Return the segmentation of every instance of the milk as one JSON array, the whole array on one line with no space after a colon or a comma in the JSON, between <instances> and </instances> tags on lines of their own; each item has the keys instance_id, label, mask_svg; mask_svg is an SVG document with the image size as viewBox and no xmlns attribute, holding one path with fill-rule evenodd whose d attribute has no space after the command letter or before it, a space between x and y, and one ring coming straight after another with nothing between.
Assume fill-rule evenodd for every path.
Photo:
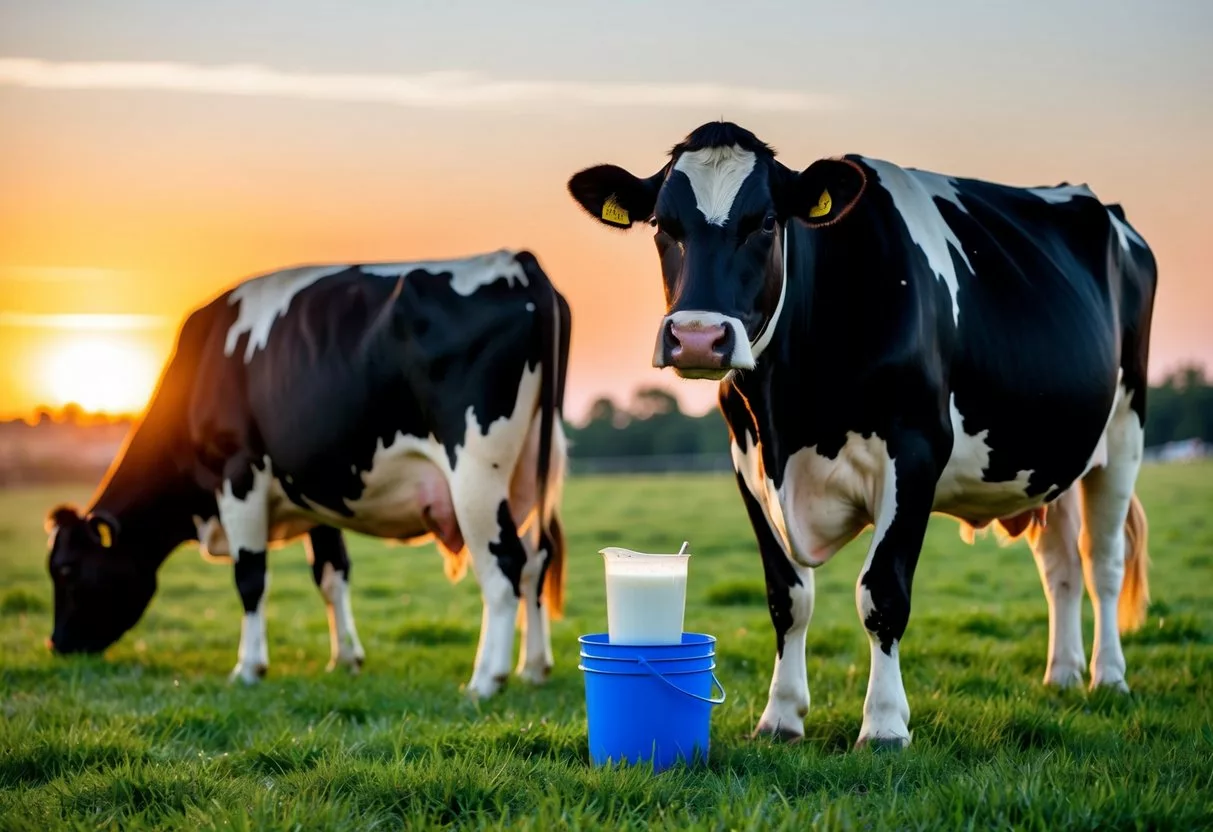
<instances>
[{"instance_id":1,"label":"milk","mask_svg":"<svg viewBox=\"0 0 1213 832\"><path fill-rule=\"evenodd\" d=\"M610 643L643 645L680 644L684 625L688 554L669 555L647 554L612 547L601 551L605 559L608 619L608 636Z\"/></svg>"}]
</instances>

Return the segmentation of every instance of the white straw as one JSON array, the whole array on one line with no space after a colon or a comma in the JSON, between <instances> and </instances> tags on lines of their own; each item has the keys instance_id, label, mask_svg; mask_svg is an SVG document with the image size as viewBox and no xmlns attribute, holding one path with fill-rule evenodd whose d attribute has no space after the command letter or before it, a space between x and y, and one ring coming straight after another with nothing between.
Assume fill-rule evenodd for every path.
<instances>
[{"instance_id":1,"label":"white straw","mask_svg":"<svg viewBox=\"0 0 1213 832\"><path fill-rule=\"evenodd\" d=\"M685 554L687 548L690 541L684 541L677 555L681 555Z\"/></svg>"}]
</instances>

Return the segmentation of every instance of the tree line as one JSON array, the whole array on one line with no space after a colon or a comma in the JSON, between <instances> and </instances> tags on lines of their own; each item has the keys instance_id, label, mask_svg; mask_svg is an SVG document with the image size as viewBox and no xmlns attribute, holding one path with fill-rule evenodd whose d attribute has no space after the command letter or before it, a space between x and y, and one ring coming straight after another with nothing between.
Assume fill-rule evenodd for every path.
<instances>
[{"instance_id":1,"label":"tree line","mask_svg":"<svg viewBox=\"0 0 1213 832\"><path fill-rule=\"evenodd\" d=\"M728 431L717 409L698 417L683 413L674 395L660 388L646 388L637 392L629 404L619 404L607 396L594 401L584 425L567 425L571 457L583 459L599 459L656 456L728 455ZM1213 444L1213 384L1202 365L1189 365L1174 371L1148 392L1148 415L1146 427L1146 446L1151 447L1173 441L1197 439Z\"/></svg>"}]
</instances>

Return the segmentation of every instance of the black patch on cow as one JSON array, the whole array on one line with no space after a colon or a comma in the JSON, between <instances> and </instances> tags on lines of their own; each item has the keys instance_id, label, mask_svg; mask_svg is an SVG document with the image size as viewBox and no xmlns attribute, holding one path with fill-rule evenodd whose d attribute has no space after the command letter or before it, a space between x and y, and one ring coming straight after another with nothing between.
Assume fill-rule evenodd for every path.
<instances>
[{"instance_id":1,"label":"black patch on cow","mask_svg":"<svg viewBox=\"0 0 1213 832\"><path fill-rule=\"evenodd\" d=\"M864 621L865 629L876 636L884 653L891 655L891 646L903 637L910 615L912 583L930 515L941 464L938 452L926 437L911 433L897 433L888 442L889 453L894 462L896 507L894 515L873 553L867 570L859 581L870 593L872 607Z\"/></svg>"},{"instance_id":2,"label":"black patch on cow","mask_svg":"<svg viewBox=\"0 0 1213 832\"><path fill-rule=\"evenodd\" d=\"M790 587L801 585L801 581L773 533L759 503L750 492L739 472L736 477L746 510L756 537L764 571L768 609L775 632L778 657L783 657L786 635L794 623Z\"/></svg>"},{"instance_id":3,"label":"black patch on cow","mask_svg":"<svg viewBox=\"0 0 1213 832\"><path fill-rule=\"evenodd\" d=\"M499 530L499 540L495 543L490 543L489 550L495 557L499 568L511 583L516 597L520 597L520 587L521 575L526 562L526 552L511 515L508 501L502 500L498 508L497 519Z\"/></svg>"},{"instance_id":4,"label":"black patch on cow","mask_svg":"<svg viewBox=\"0 0 1213 832\"><path fill-rule=\"evenodd\" d=\"M341 530L328 526L318 526L309 531L309 539L312 558L311 569L316 586L321 588L324 574L324 566L328 564L349 583L351 566L347 548Z\"/></svg>"},{"instance_id":5,"label":"black patch on cow","mask_svg":"<svg viewBox=\"0 0 1213 832\"><path fill-rule=\"evenodd\" d=\"M267 557L265 550L253 551L241 547L238 552L238 559L234 566L235 582L246 614L255 612L264 594L266 585Z\"/></svg>"}]
</instances>

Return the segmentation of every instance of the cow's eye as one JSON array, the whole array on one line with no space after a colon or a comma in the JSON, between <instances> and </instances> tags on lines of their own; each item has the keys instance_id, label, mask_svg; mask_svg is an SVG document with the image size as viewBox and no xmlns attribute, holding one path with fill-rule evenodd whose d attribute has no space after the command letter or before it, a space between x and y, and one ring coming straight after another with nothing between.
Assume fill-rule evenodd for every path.
<instances>
[{"instance_id":1,"label":"cow's eye","mask_svg":"<svg viewBox=\"0 0 1213 832\"><path fill-rule=\"evenodd\" d=\"M764 233L769 234L773 233L777 224L777 217L773 214L769 214L764 217L761 225L761 229Z\"/></svg>"},{"instance_id":2,"label":"cow's eye","mask_svg":"<svg viewBox=\"0 0 1213 832\"><path fill-rule=\"evenodd\" d=\"M659 232L677 241L682 239L684 232L682 227L678 220L672 218L658 217L656 220L656 226Z\"/></svg>"}]
</instances>

